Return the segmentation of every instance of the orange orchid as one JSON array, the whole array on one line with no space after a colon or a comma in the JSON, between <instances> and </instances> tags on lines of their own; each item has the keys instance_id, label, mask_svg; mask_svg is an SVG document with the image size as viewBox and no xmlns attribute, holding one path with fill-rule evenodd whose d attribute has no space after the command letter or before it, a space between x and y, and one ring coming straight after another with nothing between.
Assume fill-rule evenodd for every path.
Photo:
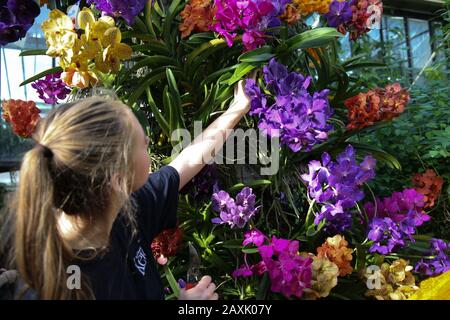
<instances>
[{"instance_id":1,"label":"orange orchid","mask_svg":"<svg viewBox=\"0 0 450 320\"><path fill-rule=\"evenodd\" d=\"M425 208L430 208L434 206L437 199L438 199L444 183L444 179L436 174L433 169L427 169L424 173L420 174L420 173L415 174L412 179L416 191L424 195Z\"/></svg>"},{"instance_id":2,"label":"orange orchid","mask_svg":"<svg viewBox=\"0 0 450 320\"><path fill-rule=\"evenodd\" d=\"M345 237L340 235L335 235L337 236L327 238L327 239L322 245L322 246L317 248L317 257L324 257L328 258L331 262L335 263L339 268L339 275L344 276L351 273L353 269L350 264L352 260L352 255L353 249L348 248L348 243L345 239Z\"/></svg>"},{"instance_id":3,"label":"orange orchid","mask_svg":"<svg viewBox=\"0 0 450 320\"><path fill-rule=\"evenodd\" d=\"M281 16L281 18L290 24L294 23L301 19L302 16L307 16L315 12L317 13L324 14L329 12L329 6L332 0L294 0L286 6L286 10Z\"/></svg>"},{"instance_id":4,"label":"orange orchid","mask_svg":"<svg viewBox=\"0 0 450 320\"><path fill-rule=\"evenodd\" d=\"M391 85L387 85L384 89L380 88L376 88L365 93L361 93L354 97L347 99L344 103L348 110L348 115L349 123L347 126L348 130L361 129L371 125L378 121L389 120L399 116L404 110L410 98L409 93L397 83Z\"/></svg>"},{"instance_id":5,"label":"orange orchid","mask_svg":"<svg viewBox=\"0 0 450 320\"><path fill-rule=\"evenodd\" d=\"M23 138L27 138L32 135L40 119L40 114L41 110L37 107L35 102L31 101L26 101L10 99L12 100L2 101L3 117L6 122L10 123L15 134Z\"/></svg>"},{"instance_id":6,"label":"orange orchid","mask_svg":"<svg viewBox=\"0 0 450 320\"><path fill-rule=\"evenodd\" d=\"M183 39L190 35L193 31L204 32L209 31L215 14L211 1L207 0L190 0L183 10L180 14L182 21L179 27Z\"/></svg>"},{"instance_id":7,"label":"orange orchid","mask_svg":"<svg viewBox=\"0 0 450 320\"><path fill-rule=\"evenodd\" d=\"M297 7L292 3L288 4L286 6L285 12L279 17L282 19L286 21L287 23L292 25L301 19L301 15Z\"/></svg>"}]
</instances>

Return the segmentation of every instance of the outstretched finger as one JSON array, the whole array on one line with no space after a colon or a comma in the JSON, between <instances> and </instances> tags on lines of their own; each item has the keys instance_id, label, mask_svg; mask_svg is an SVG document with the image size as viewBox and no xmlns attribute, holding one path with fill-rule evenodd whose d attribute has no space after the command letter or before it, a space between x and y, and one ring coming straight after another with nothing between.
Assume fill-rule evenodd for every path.
<instances>
[{"instance_id":1,"label":"outstretched finger","mask_svg":"<svg viewBox=\"0 0 450 320\"><path fill-rule=\"evenodd\" d=\"M201 289L205 289L209 286L212 281L212 278L209 276L203 276L196 286L196 288Z\"/></svg>"},{"instance_id":2,"label":"outstretched finger","mask_svg":"<svg viewBox=\"0 0 450 320\"><path fill-rule=\"evenodd\" d=\"M210 283L206 290L209 294L209 295L213 295L216 289L216 287L215 283Z\"/></svg>"},{"instance_id":3,"label":"outstretched finger","mask_svg":"<svg viewBox=\"0 0 450 320\"><path fill-rule=\"evenodd\" d=\"M219 295L216 293L215 293L208 299L211 300L218 300L219 299Z\"/></svg>"}]
</instances>

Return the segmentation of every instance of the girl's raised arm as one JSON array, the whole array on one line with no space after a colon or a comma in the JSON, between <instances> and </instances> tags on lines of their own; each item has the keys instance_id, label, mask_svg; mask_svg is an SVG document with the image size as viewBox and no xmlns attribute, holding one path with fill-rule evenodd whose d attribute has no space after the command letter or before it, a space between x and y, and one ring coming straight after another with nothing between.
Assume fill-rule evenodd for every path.
<instances>
[{"instance_id":1,"label":"girl's raised arm","mask_svg":"<svg viewBox=\"0 0 450 320\"><path fill-rule=\"evenodd\" d=\"M244 90L244 81L242 80L235 86L234 95L234 99L227 111L218 118L211 124L186 147L169 165L175 168L178 172L180 176L180 189L194 177L215 155L215 151L219 151L234 128L244 115L249 111L250 105L250 100Z\"/></svg>"}]
</instances>

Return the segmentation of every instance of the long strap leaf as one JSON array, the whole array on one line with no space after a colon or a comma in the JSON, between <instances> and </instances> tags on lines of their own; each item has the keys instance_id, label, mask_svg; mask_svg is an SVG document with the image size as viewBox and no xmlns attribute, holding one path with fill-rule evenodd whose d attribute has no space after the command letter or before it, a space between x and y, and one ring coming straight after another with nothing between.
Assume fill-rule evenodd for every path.
<instances>
[{"instance_id":1,"label":"long strap leaf","mask_svg":"<svg viewBox=\"0 0 450 320\"><path fill-rule=\"evenodd\" d=\"M51 68L44 71L22 82L19 86L23 86L35 81L47 75L55 73L62 72L63 70L62 68L58 66L58 67Z\"/></svg>"},{"instance_id":2,"label":"long strap leaf","mask_svg":"<svg viewBox=\"0 0 450 320\"><path fill-rule=\"evenodd\" d=\"M156 105L156 104L151 93L151 89L148 87L146 88L147 100L150 108L157 121L161 128L165 136L169 137L169 127L168 123L166 119Z\"/></svg>"}]
</instances>

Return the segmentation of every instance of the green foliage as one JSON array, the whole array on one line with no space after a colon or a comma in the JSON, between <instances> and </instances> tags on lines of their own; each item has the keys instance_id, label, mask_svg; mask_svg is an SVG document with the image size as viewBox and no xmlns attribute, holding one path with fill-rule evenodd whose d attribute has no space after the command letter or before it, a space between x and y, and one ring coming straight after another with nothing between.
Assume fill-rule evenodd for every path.
<instances>
[{"instance_id":1,"label":"green foliage","mask_svg":"<svg viewBox=\"0 0 450 320\"><path fill-rule=\"evenodd\" d=\"M301 241L301 251L314 253L327 237L322 231L323 224L314 225L314 215L320 208L307 197L306 187L300 178L310 160L319 159L324 151L334 156L351 143L358 152L358 158L371 153L378 161L377 179L365 188L367 199L389 194L411 184L411 175L426 168L432 168L446 179L446 189L450 181L448 163L450 139L448 97L448 75L442 72L442 66L431 67L423 74L434 78L424 86L411 86L412 102L398 119L359 130L346 131L347 112L343 101L370 88L401 80L405 87L411 79L397 63L397 59L389 54L389 42L382 46L363 40L354 48L353 56L343 61L339 57L339 39L342 35L333 28L319 27L312 29L302 23L292 26L281 24L263 47L244 53L240 35L236 37L232 47L228 47L224 39L219 39L211 32L196 33L182 40L178 28L180 21L179 15L186 1L155 1L153 6L147 4L145 11L132 27L122 26L123 38L133 49L134 56L120 71L117 77L109 83L121 99L131 107L142 123L152 142L151 151L155 166L169 163L172 149L181 137L170 134L177 129L194 130L194 121L201 120L204 128L226 109L233 96L234 85L254 71L258 72L271 58L275 58L291 70L312 76L311 91L330 89L330 101L335 113L331 119L334 129L326 142L316 146L309 152L294 153L285 147L280 147L280 168L276 174L269 176L258 175L259 165L228 164L219 166L219 185L233 196L245 186L251 186L257 196L257 204L262 206L252 223L267 234ZM202 259L204 273L212 275L219 286L219 292L224 299L283 298L270 292L270 282L266 274L263 278L253 277L237 281L230 276L234 269L243 263L243 252L249 265L259 261L258 250L253 247L242 248L243 231L210 224L216 213L211 210L210 195L200 198L187 187L180 196L179 209L179 221L185 235L184 240L192 242L197 247ZM354 249L355 273L341 279L333 294L335 299L362 298L365 287L358 274L366 265L376 262L379 257L369 254L365 230L356 228L345 235ZM433 215L433 223L427 232L449 239L448 197L441 197ZM185 276L188 263L187 250L183 250L177 257L170 260L164 271L166 285L172 287L176 296L176 279ZM257 119L247 116L238 126L243 129L255 128ZM413 254L417 245L409 248L407 254ZM358 215L365 213L358 207ZM23 55L43 53L28 52ZM44 71L39 77L51 71Z\"/></svg>"},{"instance_id":2,"label":"green foliage","mask_svg":"<svg viewBox=\"0 0 450 320\"><path fill-rule=\"evenodd\" d=\"M394 170L388 167L378 167L377 174L374 183L374 193L385 196L406 186L411 187L411 178L413 174L424 171L429 168L434 169L445 181L440 200L431 213L432 220L423 230L443 239L450 239L450 188L450 169L449 165L450 147L450 111L449 104L450 86L448 70L449 66L448 61L437 59L421 73L410 87L411 101L404 113L398 118L384 124L375 130L360 137L362 141L379 147L391 154L395 155L402 165L402 171ZM388 79L392 77L400 79L408 79L408 70L404 70L403 75L399 69L384 72L379 69L376 74L369 72L358 74L363 82L371 83L371 79ZM434 40L441 45L436 48L435 53L437 57L448 56L449 30L449 24L444 26L443 34ZM378 44L367 45L366 50L376 50ZM393 61L393 56L389 54L384 57L388 61Z\"/></svg>"}]
</instances>

